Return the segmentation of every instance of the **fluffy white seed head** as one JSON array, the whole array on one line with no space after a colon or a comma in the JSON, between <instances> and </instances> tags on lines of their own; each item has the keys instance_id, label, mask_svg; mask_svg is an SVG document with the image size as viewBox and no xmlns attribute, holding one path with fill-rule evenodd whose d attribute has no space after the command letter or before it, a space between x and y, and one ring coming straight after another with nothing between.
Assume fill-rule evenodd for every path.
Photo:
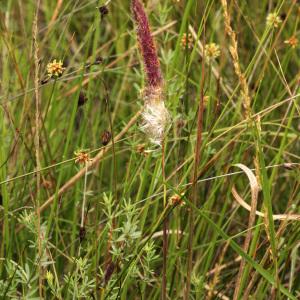
<instances>
[{"instance_id":1,"label":"fluffy white seed head","mask_svg":"<svg viewBox=\"0 0 300 300\"><path fill-rule=\"evenodd\" d=\"M164 135L167 126L170 120L170 116L168 111L165 106L164 101L154 101L146 101L144 109L142 116L143 116L142 128L144 132L148 135L150 139L154 144L161 145Z\"/></svg>"}]
</instances>

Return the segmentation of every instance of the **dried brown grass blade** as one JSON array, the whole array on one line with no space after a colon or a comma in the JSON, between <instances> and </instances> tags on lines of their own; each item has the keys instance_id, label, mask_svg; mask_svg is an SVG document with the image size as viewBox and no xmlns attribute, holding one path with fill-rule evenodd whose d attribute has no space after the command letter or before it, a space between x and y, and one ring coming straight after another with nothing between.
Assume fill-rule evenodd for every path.
<instances>
[{"instance_id":1,"label":"dried brown grass blade","mask_svg":"<svg viewBox=\"0 0 300 300\"><path fill-rule=\"evenodd\" d=\"M244 208L250 212L251 210L251 206L247 203L245 201L239 194L236 189L234 185L232 188L232 193L234 197L235 200ZM274 220L300 220L300 214L274 214L273 217ZM256 181L256 179L255 176L250 169L243 165L242 164L238 164L235 166L244 166L243 168L247 168L248 170L248 174L252 173L252 175L248 176L250 184L250 187L252 183L253 184L254 177ZM265 214L257 210L255 210L255 214L264 218L266 217ZM244 170L240 167L243 171L247 174L245 170Z\"/></svg>"},{"instance_id":2,"label":"dried brown grass blade","mask_svg":"<svg viewBox=\"0 0 300 300\"><path fill-rule=\"evenodd\" d=\"M251 227L253 227L255 219L255 214L264 218L267 216L261 212L256 210L258 194L260 189L257 179L252 170L251 170L246 166L242 164L237 164L233 166L235 166L240 168L247 176L250 184L251 192L251 206L247 204L244 200L238 193L234 185L232 188L232 193L236 201L244 208L250 212L249 220L248 225L248 230L243 249L246 253L248 250L252 234ZM240 289L241 281L245 264L245 260L242 260L240 265L239 272L237 278L236 286L233 299L235 300L239 299L240 293ZM278 214L273 216L273 220L300 220L300 215L296 214Z\"/></svg>"}]
</instances>

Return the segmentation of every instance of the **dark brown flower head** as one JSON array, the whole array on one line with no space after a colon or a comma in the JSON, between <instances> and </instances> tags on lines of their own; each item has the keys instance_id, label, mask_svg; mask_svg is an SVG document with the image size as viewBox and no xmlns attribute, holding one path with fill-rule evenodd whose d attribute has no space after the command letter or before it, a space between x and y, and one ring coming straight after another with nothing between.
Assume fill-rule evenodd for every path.
<instances>
[{"instance_id":1,"label":"dark brown flower head","mask_svg":"<svg viewBox=\"0 0 300 300\"><path fill-rule=\"evenodd\" d=\"M160 66L154 41L152 37L148 20L147 16L145 12L143 4L140 0L131 0L131 7L133 15L134 21L135 21L139 46L141 51L145 67L145 71L147 75L148 85L150 87L156 88L162 86L162 77L161 73Z\"/></svg>"},{"instance_id":2,"label":"dark brown flower head","mask_svg":"<svg viewBox=\"0 0 300 300\"><path fill-rule=\"evenodd\" d=\"M85 227L80 227L79 232L79 237L81 243L84 239L86 234L86 231Z\"/></svg>"},{"instance_id":3,"label":"dark brown flower head","mask_svg":"<svg viewBox=\"0 0 300 300\"><path fill-rule=\"evenodd\" d=\"M41 85L43 85L49 82L49 78L44 78L46 79L42 79L40 82Z\"/></svg>"},{"instance_id":4,"label":"dark brown flower head","mask_svg":"<svg viewBox=\"0 0 300 300\"><path fill-rule=\"evenodd\" d=\"M114 271L116 266L114 262L111 261L107 267L104 274L104 281L103 279L104 286L107 284L113 274Z\"/></svg>"},{"instance_id":5,"label":"dark brown flower head","mask_svg":"<svg viewBox=\"0 0 300 300\"><path fill-rule=\"evenodd\" d=\"M105 130L102 135L101 140L103 145L105 146L110 142L111 138L111 132L107 130Z\"/></svg>"},{"instance_id":6,"label":"dark brown flower head","mask_svg":"<svg viewBox=\"0 0 300 300\"><path fill-rule=\"evenodd\" d=\"M107 7L108 6L102 5L104 6L99 7L99 11L101 15L102 18L109 13L109 11Z\"/></svg>"},{"instance_id":7,"label":"dark brown flower head","mask_svg":"<svg viewBox=\"0 0 300 300\"><path fill-rule=\"evenodd\" d=\"M85 93L81 91L78 98L78 107L83 106L88 100L88 99L85 94Z\"/></svg>"},{"instance_id":8,"label":"dark brown flower head","mask_svg":"<svg viewBox=\"0 0 300 300\"><path fill-rule=\"evenodd\" d=\"M179 205L180 206L184 206L185 204L184 199L183 201L183 196L185 195L181 194L181 195L176 194L172 196L171 196L169 200L169 202L170 204L175 206Z\"/></svg>"}]
</instances>

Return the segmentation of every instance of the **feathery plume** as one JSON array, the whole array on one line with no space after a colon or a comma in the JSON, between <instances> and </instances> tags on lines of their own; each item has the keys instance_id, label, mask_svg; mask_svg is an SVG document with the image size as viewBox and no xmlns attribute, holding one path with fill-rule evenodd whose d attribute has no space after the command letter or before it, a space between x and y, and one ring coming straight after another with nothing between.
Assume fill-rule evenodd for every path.
<instances>
[{"instance_id":1,"label":"feathery plume","mask_svg":"<svg viewBox=\"0 0 300 300\"><path fill-rule=\"evenodd\" d=\"M145 12L143 4L140 0L131 0L131 9L136 26L136 30L139 47L142 55L147 81L143 96L145 103L143 118L142 128L153 143L160 145L163 139L165 129L169 121L169 114L165 106L163 98L163 80L156 48L152 36L147 16Z\"/></svg>"},{"instance_id":2,"label":"feathery plume","mask_svg":"<svg viewBox=\"0 0 300 300\"><path fill-rule=\"evenodd\" d=\"M159 62L155 45L152 37L150 28L147 16L144 9L143 5L140 0L132 0L131 7L133 15L134 21L135 19L136 25L137 35L141 53L143 57L146 72L149 86L157 87L162 85L162 77Z\"/></svg>"}]
</instances>

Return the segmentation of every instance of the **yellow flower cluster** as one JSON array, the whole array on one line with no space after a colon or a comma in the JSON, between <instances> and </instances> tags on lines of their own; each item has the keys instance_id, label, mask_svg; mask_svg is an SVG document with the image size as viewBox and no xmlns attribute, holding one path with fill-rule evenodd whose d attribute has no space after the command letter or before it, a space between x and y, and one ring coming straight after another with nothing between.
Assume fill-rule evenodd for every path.
<instances>
[{"instance_id":1,"label":"yellow flower cluster","mask_svg":"<svg viewBox=\"0 0 300 300\"><path fill-rule=\"evenodd\" d=\"M280 17L275 13L269 13L266 19L266 22L267 26L271 26L275 28L277 28L282 21Z\"/></svg>"},{"instance_id":2,"label":"yellow flower cluster","mask_svg":"<svg viewBox=\"0 0 300 300\"><path fill-rule=\"evenodd\" d=\"M63 62L61 60L57 61L55 58L53 61L47 64L47 73L50 78L56 78L60 77L65 69L63 66Z\"/></svg>"},{"instance_id":3,"label":"yellow flower cluster","mask_svg":"<svg viewBox=\"0 0 300 300\"><path fill-rule=\"evenodd\" d=\"M220 46L214 43L210 43L210 44L205 45L205 57L207 61L210 61L215 59L220 56L221 52L220 51Z\"/></svg>"},{"instance_id":4,"label":"yellow flower cluster","mask_svg":"<svg viewBox=\"0 0 300 300\"><path fill-rule=\"evenodd\" d=\"M92 160L89 155L85 150L79 150L75 152L74 153L76 158L75 159L75 163L83 164L87 163Z\"/></svg>"}]
</instances>

